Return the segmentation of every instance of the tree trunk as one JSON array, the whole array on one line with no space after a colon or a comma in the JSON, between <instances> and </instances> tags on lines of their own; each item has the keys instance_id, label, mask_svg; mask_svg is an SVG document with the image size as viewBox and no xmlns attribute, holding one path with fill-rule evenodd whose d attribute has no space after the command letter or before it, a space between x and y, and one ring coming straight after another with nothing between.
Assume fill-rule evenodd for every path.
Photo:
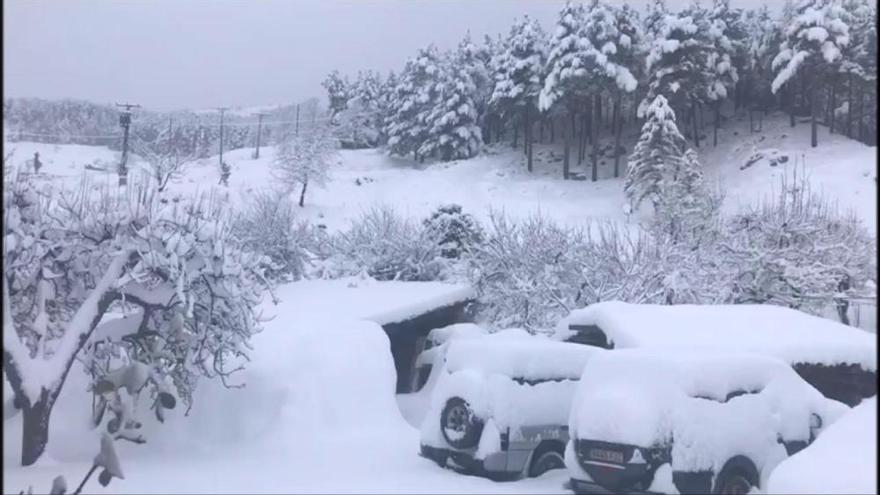
<instances>
[{"instance_id":1,"label":"tree trunk","mask_svg":"<svg viewBox=\"0 0 880 495\"><path fill-rule=\"evenodd\" d=\"M714 103L715 123L714 124L713 147L717 147L717 142L718 130L720 126L720 101Z\"/></svg>"},{"instance_id":2,"label":"tree trunk","mask_svg":"<svg viewBox=\"0 0 880 495\"><path fill-rule=\"evenodd\" d=\"M585 117L586 133L587 139L589 139L588 143L592 146L592 136L593 116L594 111L593 104L593 99L588 99L587 117ZM586 150L586 147L583 148Z\"/></svg>"},{"instance_id":3,"label":"tree trunk","mask_svg":"<svg viewBox=\"0 0 880 495\"><path fill-rule=\"evenodd\" d=\"M817 130L817 114L818 110L817 99L817 84L814 83L810 89L810 100L811 122L811 147L817 147L818 143Z\"/></svg>"},{"instance_id":4,"label":"tree trunk","mask_svg":"<svg viewBox=\"0 0 880 495\"><path fill-rule=\"evenodd\" d=\"M44 452L48 442L49 426L49 422L52 409L55 402L50 400L50 393L44 388L39 401L32 405L26 405L22 410L23 417L22 456L21 461L23 466L28 466L34 464Z\"/></svg>"},{"instance_id":5,"label":"tree trunk","mask_svg":"<svg viewBox=\"0 0 880 495\"><path fill-rule=\"evenodd\" d=\"M513 125L513 139L512 146L515 150L518 146L518 143L519 129L517 125Z\"/></svg>"},{"instance_id":6,"label":"tree trunk","mask_svg":"<svg viewBox=\"0 0 880 495\"><path fill-rule=\"evenodd\" d=\"M563 168L563 176L564 180L568 180L570 172L570 146L571 140L568 134L564 133L563 137L564 143Z\"/></svg>"},{"instance_id":7,"label":"tree trunk","mask_svg":"<svg viewBox=\"0 0 880 495\"><path fill-rule=\"evenodd\" d=\"M601 110L601 97L597 94L595 97L596 105L595 112L593 117L594 125L591 126L592 156L592 168L591 179L593 182L597 181L598 163L599 133L600 123L599 121L600 117L599 113Z\"/></svg>"},{"instance_id":8,"label":"tree trunk","mask_svg":"<svg viewBox=\"0 0 880 495\"><path fill-rule=\"evenodd\" d=\"M697 126L697 121L696 117L697 107L696 103L693 103L691 109L692 107L692 115L694 138L695 147L699 149L699 130Z\"/></svg>"},{"instance_id":9,"label":"tree trunk","mask_svg":"<svg viewBox=\"0 0 880 495\"><path fill-rule=\"evenodd\" d=\"M794 128L796 126L795 111L795 94L793 86L793 83L789 85L786 91L787 93L787 98L790 121L790 127Z\"/></svg>"},{"instance_id":10,"label":"tree trunk","mask_svg":"<svg viewBox=\"0 0 880 495\"><path fill-rule=\"evenodd\" d=\"M848 76L848 85L847 103L848 105L846 121L846 133L847 137L852 138L852 116L854 107L853 102L853 77L851 73Z\"/></svg>"},{"instance_id":11,"label":"tree trunk","mask_svg":"<svg viewBox=\"0 0 880 495\"><path fill-rule=\"evenodd\" d=\"M551 117L549 120L550 140L551 144L555 143L555 130L554 119Z\"/></svg>"},{"instance_id":12,"label":"tree trunk","mask_svg":"<svg viewBox=\"0 0 880 495\"><path fill-rule=\"evenodd\" d=\"M859 104L858 135L858 141L864 141L864 133L863 131L864 127L863 123L864 119L864 100L865 92L860 87L859 96Z\"/></svg>"},{"instance_id":13,"label":"tree trunk","mask_svg":"<svg viewBox=\"0 0 880 495\"><path fill-rule=\"evenodd\" d=\"M615 178L619 177L619 172L620 152L619 154L621 132L622 128L621 103L621 96L619 92L618 93L615 103L613 123L614 141L614 147L613 151L614 155L614 176Z\"/></svg>"},{"instance_id":14,"label":"tree trunk","mask_svg":"<svg viewBox=\"0 0 880 495\"><path fill-rule=\"evenodd\" d=\"M830 134L834 134L835 120L835 111L836 89L836 77L832 76L832 80L830 92L829 109L829 130Z\"/></svg>"},{"instance_id":15,"label":"tree trunk","mask_svg":"<svg viewBox=\"0 0 880 495\"><path fill-rule=\"evenodd\" d=\"M299 200L299 206L302 207L304 206L304 199L306 192L308 183L306 180L303 184Z\"/></svg>"},{"instance_id":16,"label":"tree trunk","mask_svg":"<svg viewBox=\"0 0 880 495\"><path fill-rule=\"evenodd\" d=\"M526 135L527 161L527 169L530 174L533 170L533 140L532 129L530 113L527 119L528 125L527 124Z\"/></svg>"}]
</instances>

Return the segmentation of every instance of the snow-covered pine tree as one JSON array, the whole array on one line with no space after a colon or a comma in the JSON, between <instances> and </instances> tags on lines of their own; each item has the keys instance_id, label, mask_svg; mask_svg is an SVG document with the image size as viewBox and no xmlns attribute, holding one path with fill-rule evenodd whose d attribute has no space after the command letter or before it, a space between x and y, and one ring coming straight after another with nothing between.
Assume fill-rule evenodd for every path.
<instances>
[{"instance_id":1,"label":"snow-covered pine tree","mask_svg":"<svg viewBox=\"0 0 880 495\"><path fill-rule=\"evenodd\" d=\"M347 107L347 103L350 96L350 83L340 75L338 71L334 70L326 77L322 84L327 92L330 112L332 118Z\"/></svg>"},{"instance_id":2,"label":"snow-covered pine tree","mask_svg":"<svg viewBox=\"0 0 880 495\"><path fill-rule=\"evenodd\" d=\"M648 0L646 7L646 14L644 20L644 32L646 39L649 43L661 35L664 21L666 17L670 13L666 5L665 0Z\"/></svg>"},{"instance_id":3,"label":"snow-covered pine tree","mask_svg":"<svg viewBox=\"0 0 880 495\"><path fill-rule=\"evenodd\" d=\"M641 135L628 161L623 193L627 196L629 211L636 211L644 199L650 199L656 208L660 203L664 187L679 168L686 151L686 142L676 126L676 115L663 95L657 95L652 102L644 110L645 123L642 128Z\"/></svg>"},{"instance_id":4,"label":"snow-covered pine tree","mask_svg":"<svg viewBox=\"0 0 880 495\"><path fill-rule=\"evenodd\" d=\"M345 109L338 113L336 119L339 124L338 135L352 147L359 148L375 146L378 142L382 119L380 112L381 83L379 74L370 71L358 72L358 78L350 89L350 94Z\"/></svg>"},{"instance_id":5,"label":"snow-covered pine tree","mask_svg":"<svg viewBox=\"0 0 880 495\"><path fill-rule=\"evenodd\" d=\"M776 73L771 86L774 95L783 86L789 83L798 72L805 75L810 97L812 135L811 144L815 148L818 144L818 130L819 94L822 87L830 82L831 75L836 74L843 59L843 51L850 43L849 27L844 21L845 14L839 2L827 0L805 0L796 8L796 13L791 23L785 27L784 40L778 53L771 64Z\"/></svg>"},{"instance_id":6,"label":"snow-covered pine tree","mask_svg":"<svg viewBox=\"0 0 880 495\"><path fill-rule=\"evenodd\" d=\"M706 27L700 30L701 34L705 36L707 48L705 65L707 70L706 91L704 98L712 107L714 113L713 136L713 146L717 146L717 132L720 125L721 103L733 93L739 78L737 69L733 64L733 58L737 56L740 39L736 40L737 46L731 39L733 33L738 38L744 38L737 30L741 30L739 25L730 25L736 22L739 16L737 12L732 12L729 6L729 0L715 0L712 8L705 19Z\"/></svg>"},{"instance_id":7,"label":"snow-covered pine tree","mask_svg":"<svg viewBox=\"0 0 880 495\"><path fill-rule=\"evenodd\" d=\"M533 116L537 107L537 98L540 93L545 55L546 37L537 21L525 16L513 25L507 40L504 55L496 61L496 69L502 68L495 72L495 82L490 102L498 108L508 121L516 124L516 116L520 117L519 122L524 128L524 149L528 157L528 168L531 172L531 127Z\"/></svg>"},{"instance_id":8,"label":"snow-covered pine tree","mask_svg":"<svg viewBox=\"0 0 880 495\"><path fill-rule=\"evenodd\" d=\"M766 110L771 103L772 97L770 90L770 83L772 79L771 63L782 41L781 34L777 21L770 14L769 8L765 5L759 9L746 11L743 21L748 34L746 52L746 63L741 75L742 87L742 97L746 102L763 106Z\"/></svg>"},{"instance_id":9,"label":"snow-covered pine tree","mask_svg":"<svg viewBox=\"0 0 880 495\"><path fill-rule=\"evenodd\" d=\"M694 142L699 147L699 135L696 131L696 107L704 96L708 78L706 64L708 47L704 37L698 33L699 25L692 16L682 13L678 15L668 14L662 22L662 28L652 42L646 61L646 71L650 76L647 93L640 105L638 113L641 118L658 95L662 95L678 116L690 115L694 128ZM692 6L689 11L695 15L702 15L706 12L701 8Z\"/></svg>"},{"instance_id":10,"label":"snow-covered pine tree","mask_svg":"<svg viewBox=\"0 0 880 495\"><path fill-rule=\"evenodd\" d=\"M443 161L471 158L479 153L482 143L482 133L478 124L478 116L474 99L476 88L467 67L458 64L454 57L448 55L441 68L437 84L437 100L433 108L428 112L424 122L428 128L426 138L421 144L418 150L420 156L434 156Z\"/></svg>"},{"instance_id":11,"label":"snow-covered pine tree","mask_svg":"<svg viewBox=\"0 0 880 495\"><path fill-rule=\"evenodd\" d=\"M843 61L840 65L840 71L847 87L846 100L841 107L845 120L844 129L847 135L861 140L865 140L865 120L869 121L867 136L873 136L876 128L876 114L869 112L865 115L864 108L875 108L876 93L873 89L876 80L877 62L876 4L867 0L844 0L842 4L850 30L851 43L843 51ZM853 123L855 114L858 115L858 126ZM866 105L865 100L866 96L870 100Z\"/></svg>"},{"instance_id":12,"label":"snow-covered pine tree","mask_svg":"<svg viewBox=\"0 0 880 495\"><path fill-rule=\"evenodd\" d=\"M587 71L583 64L586 54L585 42L582 37L585 13L583 5L568 1L560 11L554 32L548 43L549 50L546 63L547 73L539 95L539 110L548 111L556 102L561 101L573 111L578 101L586 96L585 91Z\"/></svg>"},{"instance_id":13,"label":"snow-covered pine tree","mask_svg":"<svg viewBox=\"0 0 880 495\"><path fill-rule=\"evenodd\" d=\"M390 115L390 121L387 131L389 152L394 155L402 156L412 153L416 160L420 160L419 149L428 138L429 127L428 118L431 111L436 107L439 95L437 78L440 76L441 62L437 49L432 45L419 51L418 55L407 62L394 93Z\"/></svg>"},{"instance_id":14,"label":"snow-covered pine tree","mask_svg":"<svg viewBox=\"0 0 880 495\"><path fill-rule=\"evenodd\" d=\"M470 78L474 86L474 90L472 96L476 111L478 123L482 131L482 140L488 138L487 126L485 119L489 100L493 87L493 81L490 71L491 50L492 46L488 44L478 46L472 41L469 30L465 37L459 44L455 53L454 64L462 68Z\"/></svg>"}]
</instances>

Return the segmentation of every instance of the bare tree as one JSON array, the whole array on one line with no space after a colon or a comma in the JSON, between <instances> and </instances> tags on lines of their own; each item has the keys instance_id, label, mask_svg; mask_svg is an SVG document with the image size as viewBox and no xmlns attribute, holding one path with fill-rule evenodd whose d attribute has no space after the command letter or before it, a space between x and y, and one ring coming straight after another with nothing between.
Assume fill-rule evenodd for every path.
<instances>
[{"instance_id":1,"label":"bare tree","mask_svg":"<svg viewBox=\"0 0 880 495\"><path fill-rule=\"evenodd\" d=\"M288 131L282 138L277 148L276 156L273 165L274 177L286 188L288 193L292 193L297 187L301 188L298 204L303 207L308 184L323 185L329 180L329 168L337 156L336 150L337 146L336 140L332 138L329 127L325 125L317 125L307 131L297 134Z\"/></svg>"}]
</instances>

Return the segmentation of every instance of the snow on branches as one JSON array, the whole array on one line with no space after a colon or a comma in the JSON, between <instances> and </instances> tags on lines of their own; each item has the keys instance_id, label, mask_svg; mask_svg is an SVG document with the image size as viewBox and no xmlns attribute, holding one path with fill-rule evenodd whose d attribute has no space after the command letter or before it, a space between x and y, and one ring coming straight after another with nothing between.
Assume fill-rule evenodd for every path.
<instances>
[{"instance_id":1,"label":"snow on branches","mask_svg":"<svg viewBox=\"0 0 880 495\"><path fill-rule=\"evenodd\" d=\"M146 183L133 183L122 189L82 181L78 190L59 189L32 176L16 175L7 183L4 201L4 370L24 415L23 464L32 464L42 453L48 438L48 417L74 360L82 358L95 381L112 371L111 357L122 359L123 363L142 362L165 381L173 382L176 394L189 404L198 376L219 377L224 381L247 358L248 340L260 328L255 310L267 285L259 256L243 250L228 228L228 214L216 198L204 196L194 199L163 197ZM100 322L110 313L124 313L132 324L121 327L125 331L104 333L100 343L93 339Z\"/></svg>"}]
</instances>

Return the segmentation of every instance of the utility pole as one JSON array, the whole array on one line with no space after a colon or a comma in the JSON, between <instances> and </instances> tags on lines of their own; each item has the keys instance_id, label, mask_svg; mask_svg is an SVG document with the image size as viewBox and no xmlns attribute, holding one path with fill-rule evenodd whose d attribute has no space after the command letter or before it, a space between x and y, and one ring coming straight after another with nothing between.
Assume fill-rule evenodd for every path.
<instances>
[{"instance_id":1,"label":"utility pole","mask_svg":"<svg viewBox=\"0 0 880 495\"><path fill-rule=\"evenodd\" d=\"M118 186L125 186L127 183L127 169L126 165L128 156L128 146L129 130L131 122L131 108L140 108L140 105L127 103L121 104L116 103L116 106L124 108L126 110L121 111L119 119L120 126L124 128L122 157L118 169L119 179Z\"/></svg>"},{"instance_id":2,"label":"utility pole","mask_svg":"<svg viewBox=\"0 0 880 495\"><path fill-rule=\"evenodd\" d=\"M220 113L219 149L219 158L221 174L219 184L228 185L229 169L223 161L223 124L224 114L228 107L218 107L217 109Z\"/></svg>"},{"instance_id":3,"label":"utility pole","mask_svg":"<svg viewBox=\"0 0 880 495\"><path fill-rule=\"evenodd\" d=\"M262 113L258 113L258 129L256 141L256 149L254 155L254 159L259 159L259 154L261 134L262 122L263 116L266 114Z\"/></svg>"}]
</instances>

